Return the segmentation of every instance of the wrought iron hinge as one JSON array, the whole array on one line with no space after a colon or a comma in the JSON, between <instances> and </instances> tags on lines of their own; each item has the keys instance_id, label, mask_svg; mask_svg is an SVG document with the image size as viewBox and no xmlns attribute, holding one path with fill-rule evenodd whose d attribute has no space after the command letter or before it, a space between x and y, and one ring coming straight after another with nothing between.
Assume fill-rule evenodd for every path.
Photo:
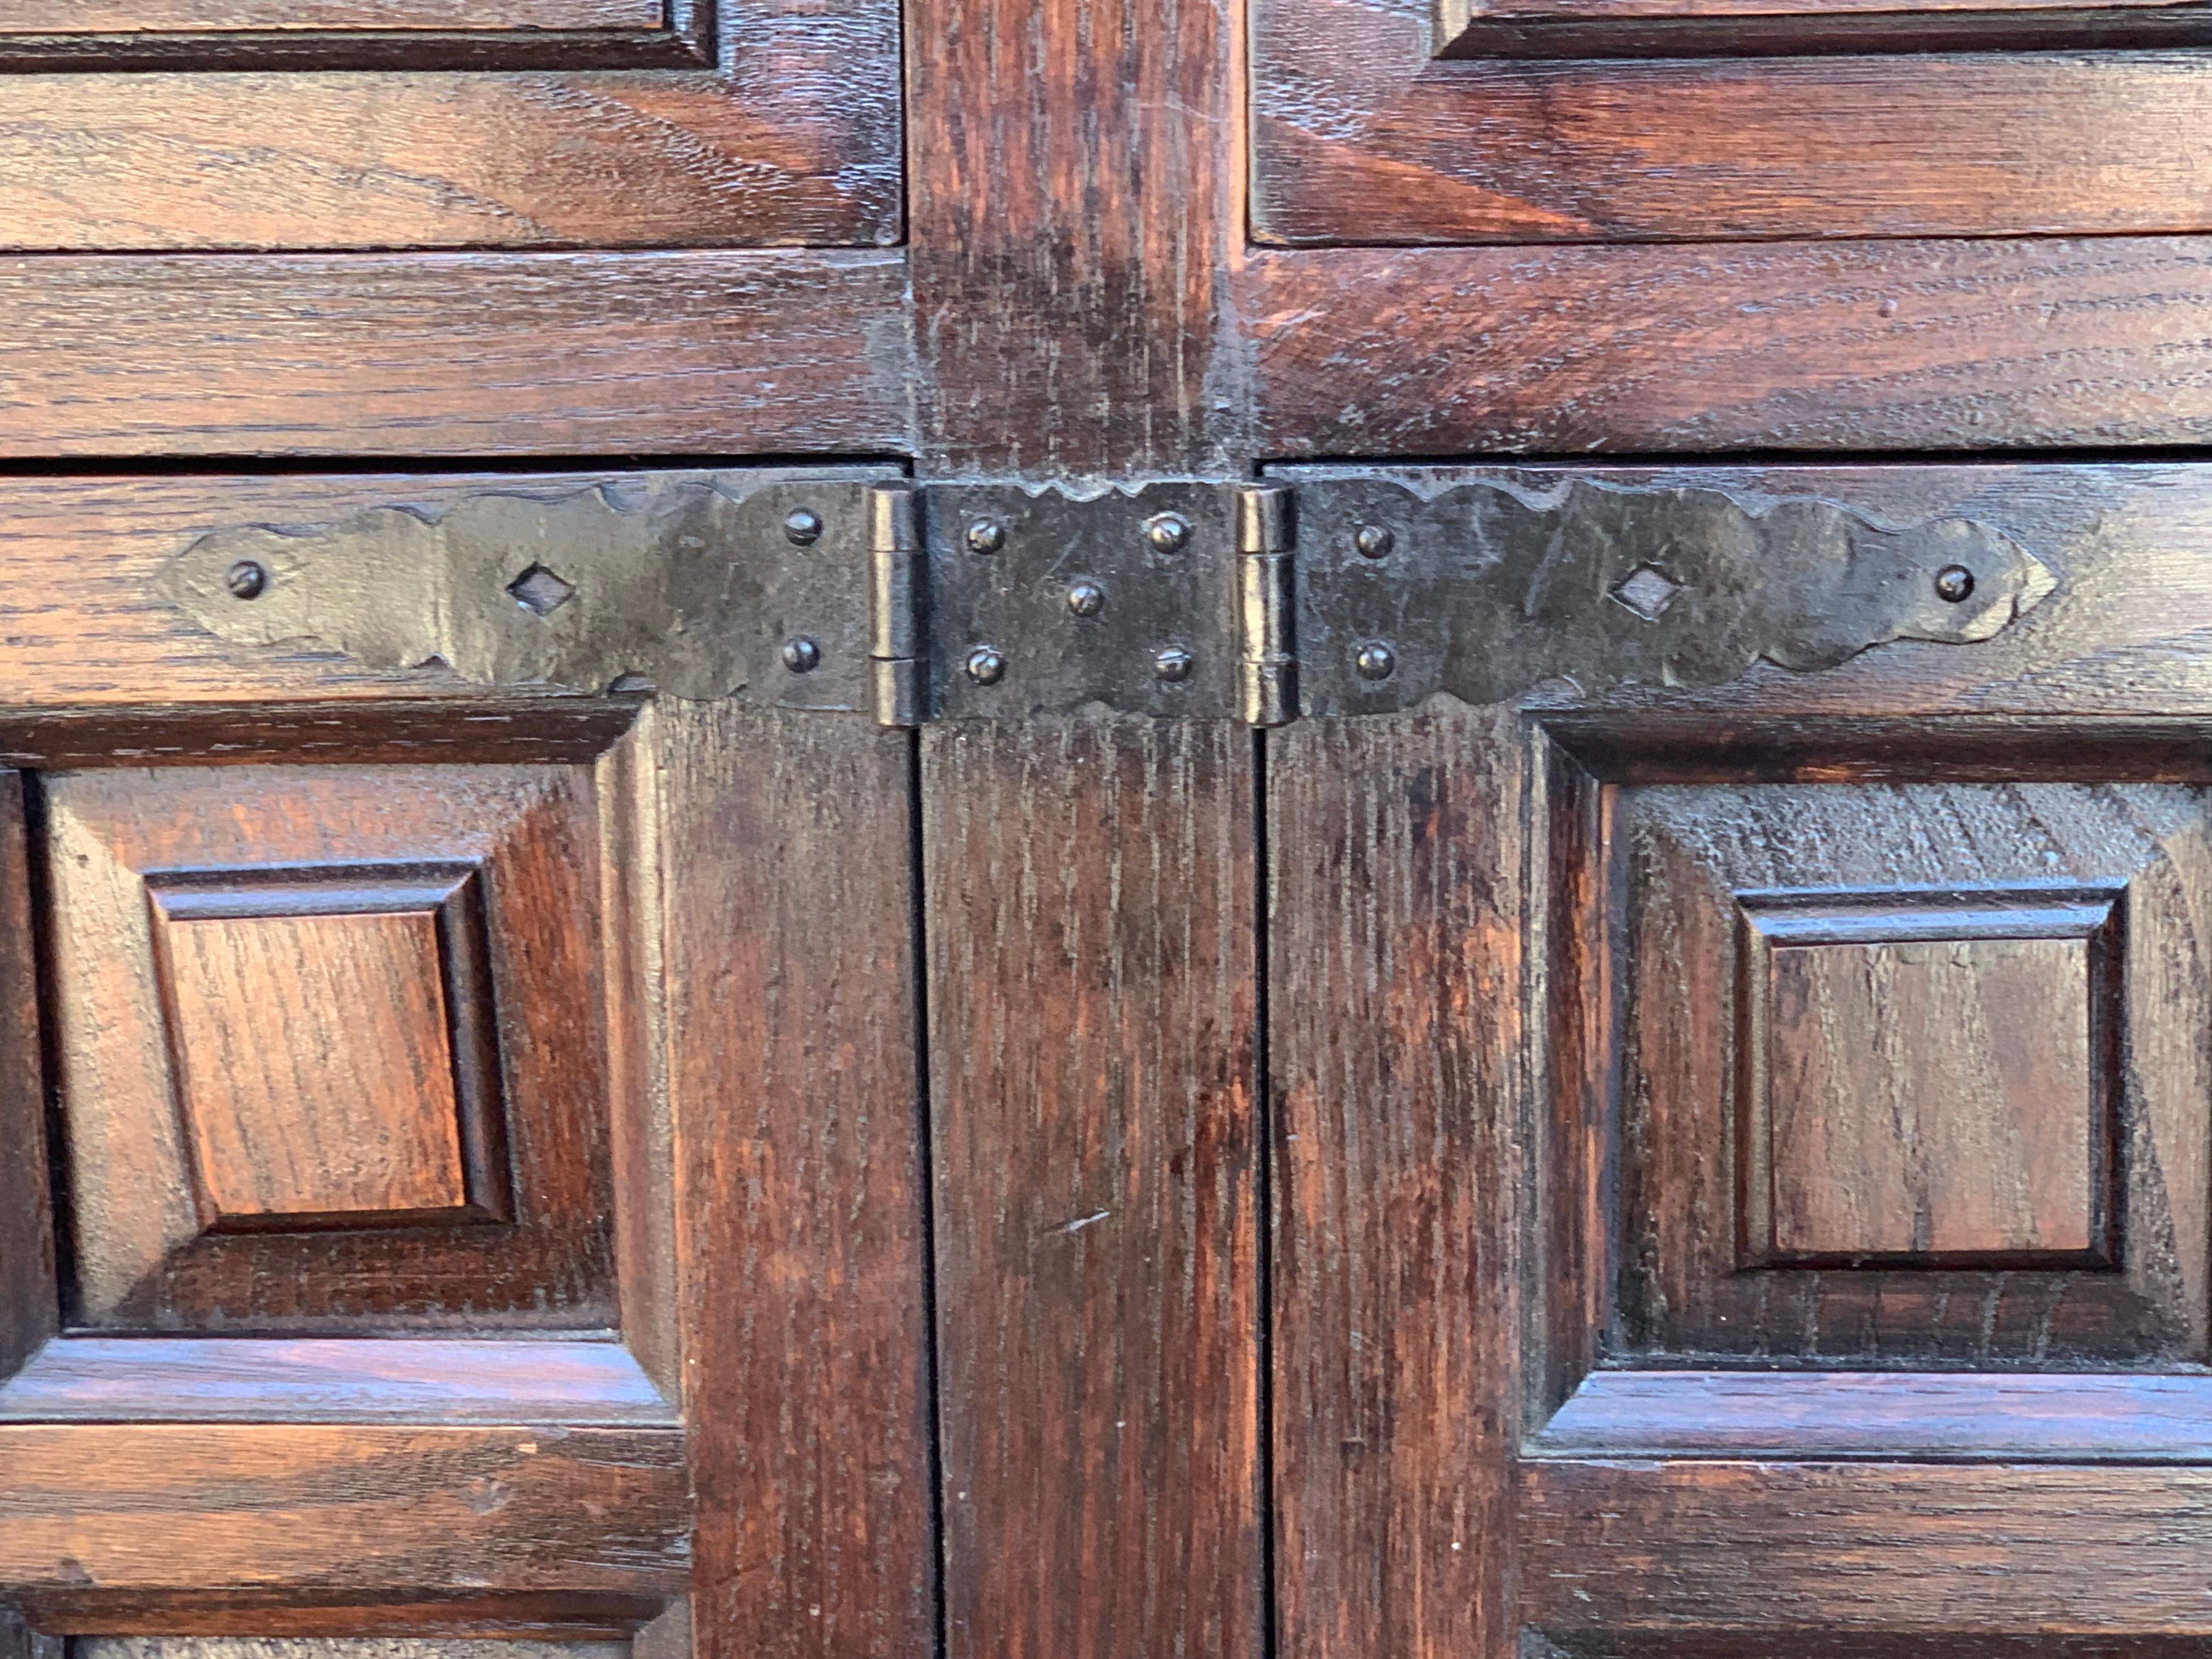
<instances>
[{"instance_id":1,"label":"wrought iron hinge","mask_svg":"<svg viewBox=\"0 0 2212 1659\"><path fill-rule=\"evenodd\" d=\"M1626 682L1693 687L1733 679L1761 660L1813 672L1894 639L1972 643L2002 630L2052 590L2052 573L2001 532L1963 516L1887 526L1832 501L1556 474L1492 478L1426 490L1377 473L1340 468L1264 483L1164 480L1085 494L994 483L918 483L861 469L794 468L658 475L574 489L511 488L425 507L400 501L304 534L255 526L201 537L161 576L165 597L218 635L263 646L335 649L378 668L442 663L471 682L599 689L647 681L672 696L868 714L891 726L1108 710L1165 718L1238 719L1255 726L1410 708L1437 695L1497 703L1554 680L1590 695Z\"/></svg>"}]
</instances>

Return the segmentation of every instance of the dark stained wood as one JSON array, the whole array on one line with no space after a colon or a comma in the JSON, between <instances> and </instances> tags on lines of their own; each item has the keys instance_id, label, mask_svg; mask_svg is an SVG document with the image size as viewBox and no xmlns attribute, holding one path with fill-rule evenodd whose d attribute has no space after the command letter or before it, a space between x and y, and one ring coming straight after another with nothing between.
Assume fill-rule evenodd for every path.
<instances>
[{"instance_id":1,"label":"dark stained wood","mask_svg":"<svg viewBox=\"0 0 2212 1659\"><path fill-rule=\"evenodd\" d=\"M2208 228L2204 154L2172 123L2202 97L2203 70L2186 53L1758 58L1432 64L1433 27L1426 11L1381 0L1260 0L1254 12L1254 233L1261 241L1324 244L1673 240L2188 232Z\"/></svg>"},{"instance_id":2,"label":"dark stained wood","mask_svg":"<svg viewBox=\"0 0 2212 1659\"><path fill-rule=\"evenodd\" d=\"M2120 238L2106 240L1399 250L1346 249L1255 254L1237 292L1254 360L1256 445L1273 455L1395 455L1747 449L1860 451L2196 443L2212 432L2212 353L2204 324L2212 314L2212 240Z\"/></svg>"},{"instance_id":3,"label":"dark stained wood","mask_svg":"<svg viewBox=\"0 0 2212 1659\"><path fill-rule=\"evenodd\" d=\"M194 1170L205 1206L217 1226L306 1218L415 1220L471 1205L435 917L425 910L293 917L206 918L160 925L172 1036ZM314 1033L313 1046L286 1035Z\"/></svg>"},{"instance_id":4,"label":"dark stained wood","mask_svg":"<svg viewBox=\"0 0 2212 1659\"><path fill-rule=\"evenodd\" d=\"M0 260L0 344L11 368L0 411L0 455L285 454L358 456L870 453L906 449L910 421L902 255L766 250L749 252L297 256L264 258L91 257Z\"/></svg>"},{"instance_id":5,"label":"dark stained wood","mask_svg":"<svg viewBox=\"0 0 2212 1659\"><path fill-rule=\"evenodd\" d=\"M667 1424L676 1413L623 1344L605 1340L487 1341L465 1338L345 1339L161 1338L72 1335L49 1343L0 1388L0 1419L34 1422L273 1420L443 1423Z\"/></svg>"},{"instance_id":6,"label":"dark stained wood","mask_svg":"<svg viewBox=\"0 0 2212 1659\"><path fill-rule=\"evenodd\" d=\"M693 58L711 3L663 21L633 2L620 12L622 26L666 43L670 69L659 73L576 73L470 64L465 15L417 38L412 60L353 57L348 30L404 31L423 22L422 0L375 0L369 7L294 8L299 20L321 30L322 52L295 38L258 73L220 40L227 27L270 31L265 19L210 17L171 6L150 22L219 41L216 57L157 80L106 72L96 56L43 75L34 50L0 86L0 131L17 133L14 165L0 167L0 246L26 250L118 251L872 245L896 241L901 228L896 9L884 0L828 9L801 0L733 9L719 20L726 50L716 62ZM506 34L589 42L611 24L610 0L570 1L556 17L538 0L503 23ZM302 75L316 67L356 70L343 76ZM0 11L0 56L8 52L8 18ZM143 70L161 60L131 56L128 66Z\"/></svg>"},{"instance_id":7,"label":"dark stained wood","mask_svg":"<svg viewBox=\"0 0 2212 1659\"><path fill-rule=\"evenodd\" d=\"M927 936L948 1651L952 1659L1118 1659L1176 1652L1252 1659L1262 1650L1260 1511L1255 779L1250 732L1220 723L1079 720L929 729L922 736L921 801Z\"/></svg>"},{"instance_id":8,"label":"dark stained wood","mask_svg":"<svg viewBox=\"0 0 2212 1659\"><path fill-rule=\"evenodd\" d=\"M2027 51L2203 44L2208 18L2201 6L2154 0L1928 0L1911 9L1899 9L1895 0L1444 0L1437 11L1435 52L1452 58L1785 55L1840 52Z\"/></svg>"},{"instance_id":9,"label":"dark stained wood","mask_svg":"<svg viewBox=\"0 0 2212 1659\"><path fill-rule=\"evenodd\" d=\"M668 1081L678 1137L687 1391L699 1512L695 1602L700 1659L907 1659L932 1650L937 1628L928 1368L927 1251L915 981L915 879L909 805L913 738L848 719L663 703L640 733L659 862L644 896L654 922L649 972L665 988Z\"/></svg>"},{"instance_id":10,"label":"dark stained wood","mask_svg":"<svg viewBox=\"0 0 2212 1659\"><path fill-rule=\"evenodd\" d=\"M2090 937L1965 938L1793 945L1767 953L1765 984L1747 983L1745 996L1765 1006L1746 1024L1765 1023L1761 1078L1745 1106L1760 1112L1770 1146L1771 1236L1749 1243L1782 1258L1844 1258L1923 1255L2048 1258L2100 1254L2107 1227L2104 1175L2118 1093L2092 1024L2108 1026L2113 1016Z\"/></svg>"},{"instance_id":11,"label":"dark stained wood","mask_svg":"<svg viewBox=\"0 0 2212 1659\"><path fill-rule=\"evenodd\" d=\"M82 1659L630 1659L629 1642L606 1640L555 1643L538 1640L373 1636L313 1638L106 1635L81 1638L76 1648Z\"/></svg>"},{"instance_id":12,"label":"dark stained wood","mask_svg":"<svg viewBox=\"0 0 2212 1659\"><path fill-rule=\"evenodd\" d=\"M414 1636L573 1640L627 1639L665 1617L672 1605L665 1595L599 1592L476 1593L451 1591L365 1597L357 1593L286 1590L144 1591L80 1589L33 1591L17 1599L36 1629L56 1636L86 1635L315 1637Z\"/></svg>"},{"instance_id":13,"label":"dark stained wood","mask_svg":"<svg viewBox=\"0 0 2212 1659\"><path fill-rule=\"evenodd\" d=\"M2197 1057L2199 928L2191 895L2203 884L2205 799L2197 788L2167 787L1765 785L1632 790L1618 805L1602 891L1623 916L1611 962L1556 991L1581 1003L1619 1078L1619 1352L1756 1354L1762 1361L1905 1366L1924 1361L2059 1369L2185 1360L2207 1330L2203 1060ZM1900 958L1902 934L1953 953L1948 989ZM2112 1231L2110 1159L2125 1144L2125 1226ZM2076 949L2027 969L1990 950L2063 945ZM1893 959L1878 969L1850 957L1887 933ZM2106 935L2110 909L2124 903L2127 929ZM1841 1002L1825 1016L1803 1004L1816 995ZM1807 956L1830 957L1821 969L1787 967Z\"/></svg>"},{"instance_id":14,"label":"dark stained wood","mask_svg":"<svg viewBox=\"0 0 2212 1659\"><path fill-rule=\"evenodd\" d=\"M1512 1650L1510 1503L1504 1468L1519 1418L1516 1171L1524 1141L1522 907L1515 800L1525 763L1512 719L1466 712L1299 725L1267 737L1270 1065L1275 1094L1273 1356L1279 1644L1285 1659L1363 1652L1413 1659L1500 1655Z\"/></svg>"},{"instance_id":15,"label":"dark stained wood","mask_svg":"<svg viewBox=\"0 0 2212 1659\"><path fill-rule=\"evenodd\" d=\"M309 80L285 74L176 75L152 101L138 78L77 73L9 76L0 86L0 128L65 132L70 147L46 149L37 168L0 169L0 246L11 250L122 251L387 248L716 246L889 242L898 231L897 167L887 122L858 97L873 69L881 100L892 100L886 15L869 3L843 11L847 27L793 29L790 14L741 30L732 72L668 76L368 73ZM793 102L793 88L817 86L834 65L843 94L831 111Z\"/></svg>"},{"instance_id":16,"label":"dark stained wood","mask_svg":"<svg viewBox=\"0 0 2212 1659\"><path fill-rule=\"evenodd\" d=\"M2212 1470L2193 1468L2045 1468L1995 1466L1735 1463L1529 1464L1521 1474L1523 1616L1538 1630L1812 1628L1850 1632L1867 1642L1893 1631L2205 1635L2212 1626L2195 1573L2212 1523Z\"/></svg>"},{"instance_id":17,"label":"dark stained wood","mask_svg":"<svg viewBox=\"0 0 2212 1659\"><path fill-rule=\"evenodd\" d=\"M579 769L355 769L294 767L66 774L46 783L58 1092L69 1152L80 1319L112 1329L297 1331L356 1335L422 1327L599 1328L614 1323L608 1155L609 1085L599 1007L599 884L588 776ZM469 988L459 958L444 955L459 1016L495 1020L499 1081L482 1079L481 1151L499 1127L512 1159L513 1225L488 1225L465 1209L438 1224L384 1230L223 1231L208 1204L232 1193L237 1181L196 1171L184 1148L165 1030L189 1010L163 1004L145 872L213 872L214 884L240 887L258 867L387 873L426 863L480 866L491 983ZM319 1024L287 1022L283 992L265 980L250 991L259 1024L239 1036L287 1054L270 1062L310 1079L342 1048ZM308 1159L319 1133L274 1083L260 1135L294 1137L297 1156ZM489 1167L464 1184L491 1213ZM228 1065L228 1085L254 1094L250 1072ZM187 1085L194 1109L218 1080Z\"/></svg>"},{"instance_id":18,"label":"dark stained wood","mask_svg":"<svg viewBox=\"0 0 2212 1659\"><path fill-rule=\"evenodd\" d=\"M564 1590L674 1595L685 1584L690 1517L681 1432L673 1430L190 1425L0 1425L0 1581L21 1589L306 1589L323 1594L443 1584L488 1590Z\"/></svg>"},{"instance_id":19,"label":"dark stained wood","mask_svg":"<svg viewBox=\"0 0 2212 1659\"><path fill-rule=\"evenodd\" d=\"M1238 355L1227 349L1229 272L1241 249L1241 75L1234 10L1225 0L916 0L908 8L910 228L920 453L933 467L957 473L1055 477L1238 468L1244 389Z\"/></svg>"}]
</instances>

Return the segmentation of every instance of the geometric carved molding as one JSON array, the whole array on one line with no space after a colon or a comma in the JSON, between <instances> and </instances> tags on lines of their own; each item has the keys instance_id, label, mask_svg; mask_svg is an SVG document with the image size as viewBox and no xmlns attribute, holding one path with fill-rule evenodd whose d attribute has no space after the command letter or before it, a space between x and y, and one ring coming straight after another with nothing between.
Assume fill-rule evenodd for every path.
<instances>
[{"instance_id":1,"label":"geometric carved molding","mask_svg":"<svg viewBox=\"0 0 2212 1659\"><path fill-rule=\"evenodd\" d=\"M271 866L148 873L155 959L195 1196L206 1231L272 1231L509 1220L512 1201L480 883L474 865L428 861L382 866Z\"/></svg>"},{"instance_id":2,"label":"geometric carved molding","mask_svg":"<svg viewBox=\"0 0 2212 1659\"><path fill-rule=\"evenodd\" d=\"M53 773L45 781L45 857L70 1317L78 1331L153 1335L369 1337L508 1330L601 1331L616 1325L611 1053L604 1005L599 823L591 773L577 766L488 765L233 766Z\"/></svg>"},{"instance_id":3,"label":"geometric carved molding","mask_svg":"<svg viewBox=\"0 0 2212 1659\"><path fill-rule=\"evenodd\" d=\"M2121 890L2066 883L2016 886L1740 891L1741 1206L1744 1264L1819 1267L2109 1267L2115 1253Z\"/></svg>"},{"instance_id":4,"label":"geometric carved molding","mask_svg":"<svg viewBox=\"0 0 2212 1659\"><path fill-rule=\"evenodd\" d=\"M1548 1268L1556 1304L1601 1306L1581 1343L1552 1349L1546 1393L1562 1399L1589 1364L2080 1371L2197 1364L2212 1348L2212 999L2202 972L2212 877L2212 790L2179 783L1726 781L1705 775L1676 783L1648 760L1634 782L1611 782L1605 749L1560 761L1552 798L1558 938L1552 1008L1561 1047L1543 1160Z\"/></svg>"}]
</instances>

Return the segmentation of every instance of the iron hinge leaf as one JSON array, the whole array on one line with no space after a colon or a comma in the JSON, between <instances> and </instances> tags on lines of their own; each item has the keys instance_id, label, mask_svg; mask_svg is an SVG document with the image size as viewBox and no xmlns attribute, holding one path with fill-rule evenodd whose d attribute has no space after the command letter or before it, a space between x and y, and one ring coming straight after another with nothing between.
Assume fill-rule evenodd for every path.
<instances>
[{"instance_id":1,"label":"iron hinge leaf","mask_svg":"<svg viewBox=\"0 0 2212 1659\"><path fill-rule=\"evenodd\" d=\"M866 713L887 726L1108 710L1162 718L1240 720L1255 726L1408 709L1441 694L1473 704L1503 702L1548 683L1590 696L1626 683L1691 688L1732 680L1762 661L1812 672L1895 639L1969 643L1994 635L2052 591L2051 570L2002 532L1965 516L1886 526L1833 501L1564 474L1481 479L1431 489L1358 469L1258 483L1164 479L1087 492L995 483L914 483L875 469L766 468L483 491L434 507L396 501L309 532L254 525L200 537L161 574L161 594L214 634L244 644L336 650L379 669L440 663L476 684L604 689L645 681L675 696Z\"/></svg>"}]
</instances>

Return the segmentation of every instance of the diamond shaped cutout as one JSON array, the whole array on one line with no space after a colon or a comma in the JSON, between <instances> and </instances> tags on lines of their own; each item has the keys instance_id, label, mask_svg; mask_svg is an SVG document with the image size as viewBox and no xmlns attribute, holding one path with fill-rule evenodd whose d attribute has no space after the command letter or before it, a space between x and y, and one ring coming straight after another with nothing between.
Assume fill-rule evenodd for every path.
<instances>
[{"instance_id":1,"label":"diamond shaped cutout","mask_svg":"<svg viewBox=\"0 0 2212 1659\"><path fill-rule=\"evenodd\" d=\"M1646 622L1656 622L1664 614L1682 587L1655 566L1646 564L1638 567L1612 590L1612 597Z\"/></svg>"},{"instance_id":2,"label":"diamond shaped cutout","mask_svg":"<svg viewBox=\"0 0 2212 1659\"><path fill-rule=\"evenodd\" d=\"M548 568L535 562L509 584L507 590L519 605L542 618L548 616L574 597L574 586Z\"/></svg>"}]
</instances>

